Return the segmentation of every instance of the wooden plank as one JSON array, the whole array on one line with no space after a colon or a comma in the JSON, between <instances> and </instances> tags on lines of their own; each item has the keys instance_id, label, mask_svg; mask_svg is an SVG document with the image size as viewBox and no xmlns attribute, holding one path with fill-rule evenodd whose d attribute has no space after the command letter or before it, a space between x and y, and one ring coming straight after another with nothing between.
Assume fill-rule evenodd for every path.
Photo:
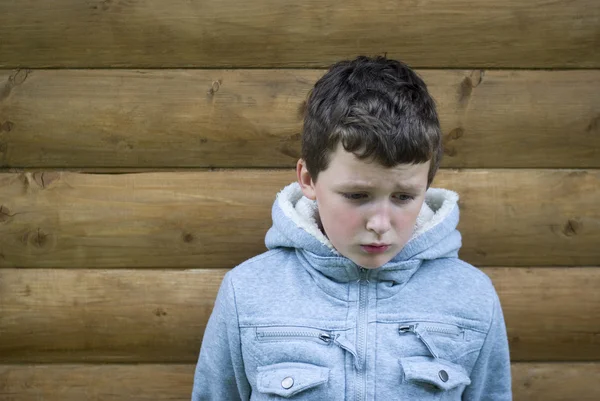
<instances>
[{"instance_id":1,"label":"wooden plank","mask_svg":"<svg viewBox=\"0 0 600 401\"><path fill-rule=\"evenodd\" d=\"M595 401L600 399L600 387L598 383L600 379L600 363L512 363L513 396L515 401L543 400L548 401L570 401L574 400L587 401Z\"/></svg>"},{"instance_id":2,"label":"wooden plank","mask_svg":"<svg viewBox=\"0 0 600 401\"><path fill-rule=\"evenodd\" d=\"M195 366L190 364L182 365L175 364L161 365L148 364L136 365L101 365L81 364L79 365L0 365L0 399L6 401L29 401L33 400L54 401L111 401L190 400Z\"/></svg>"},{"instance_id":3,"label":"wooden plank","mask_svg":"<svg viewBox=\"0 0 600 401\"><path fill-rule=\"evenodd\" d=\"M491 278L500 298L507 327L512 360L600 360L600 290L600 267L571 268L488 268L482 269Z\"/></svg>"},{"instance_id":4,"label":"wooden plank","mask_svg":"<svg viewBox=\"0 0 600 401\"><path fill-rule=\"evenodd\" d=\"M29 401L33 400L56 401L111 401L190 400L195 365L158 365L154 364L132 365L85 365L0 365L0 399L8 401ZM597 384L600 377L600 363L512 363L513 399L517 401L543 400L548 401L597 401L600 397L600 388Z\"/></svg>"},{"instance_id":5,"label":"wooden plank","mask_svg":"<svg viewBox=\"0 0 600 401\"><path fill-rule=\"evenodd\" d=\"M160 268L231 267L265 250L264 236L271 223L270 211L276 192L295 179L293 170L233 170L229 171L102 175L53 172L43 173L0 174L0 267L118 268L123 267ZM433 186L455 189L461 196L461 221L459 228L463 236L462 258L476 266L567 266L600 265L600 210L597 206L600 198L600 170L441 170Z\"/></svg>"},{"instance_id":6,"label":"wooden plank","mask_svg":"<svg viewBox=\"0 0 600 401\"><path fill-rule=\"evenodd\" d=\"M425 67L572 67L600 67L598 47L600 13L595 0L577 0L562 2L504 0L500 2L487 0L448 3L442 0L422 2L392 2L384 0L311 0L300 2L289 0L260 0L249 2L196 0L174 0L167 3L159 0L133 1L98 1L56 0L52 2L34 0L26 2L1 2L0 7L0 36L2 40L0 67L110 67L123 66L146 67L297 67L301 66L322 67L339 59L361 54L387 53L390 57L402 57L412 64Z\"/></svg>"},{"instance_id":7,"label":"wooden plank","mask_svg":"<svg viewBox=\"0 0 600 401\"><path fill-rule=\"evenodd\" d=\"M171 271L165 270L128 270L0 269L0 354L4 363L44 362L192 362L196 360L206 322L212 310L214 298L226 269L210 269ZM592 361L600 359L600 319L600 291L600 268L510 268L483 268L492 279L500 296L507 325L512 361Z\"/></svg>"},{"instance_id":8,"label":"wooden plank","mask_svg":"<svg viewBox=\"0 0 600 401\"><path fill-rule=\"evenodd\" d=\"M0 269L0 354L4 363L37 362L107 362L191 362L197 358L204 330L223 276L225 269L173 271L163 270L124 270Z\"/></svg>"},{"instance_id":9,"label":"wooden plank","mask_svg":"<svg viewBox=\"0 0 600 401\"><path fill-rule=\"evenodd\" d=\"M251 167L293 167L300 156L301 119L299 109L313 83L323 74L323 70L48 70L35 71L0 71L0 80L6 88L0 104L0 167L93 168ZM600 161L600 71L530 71L420 70L438 104L446 151L443 167L507 168L599 168Z\"/></svg>"},{"instance_id":10,"label":"wooden plank","mask_svg":"<svg viewBox=\"0 0 600 401\"><path fill-rule=\"evenodd\" d=\"M466 172L454 171L441 175L434 185L456 190L460 195L461 222L458 227L463 235L463 245L460 252L461 257L478 266L571 266L600 265L600 209L598 205L600 197L600 170L492 170L488 171L474 170Z\"/></svg>"}]
</instances>

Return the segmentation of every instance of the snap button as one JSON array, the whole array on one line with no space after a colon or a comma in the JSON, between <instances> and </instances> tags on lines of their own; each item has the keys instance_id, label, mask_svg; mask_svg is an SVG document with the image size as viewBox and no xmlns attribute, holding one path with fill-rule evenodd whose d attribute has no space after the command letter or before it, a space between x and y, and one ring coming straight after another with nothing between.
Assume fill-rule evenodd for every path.
<instances>
[{"instance_id":1,"label":"snap button","mask_svg":"<svg viewBox=\"0 0 600 401\"><path fill-rule=\"evenodd\" d=\"M294 381L292 377L287 377L282 380L281 385L284 389L288 389L292 387L294 383Z\"/></svg>"},{"instance_id":2,"label":"snap button","mask_svg":"<svg viewBox=\"0 0 600 401\"><path fill-rule=\"evenodd\" d=\"M443 382L447 382L449 378L448 373L444 370L440 370L439 373L438 372L440 378Z\"/></svg>"}]
</instances>

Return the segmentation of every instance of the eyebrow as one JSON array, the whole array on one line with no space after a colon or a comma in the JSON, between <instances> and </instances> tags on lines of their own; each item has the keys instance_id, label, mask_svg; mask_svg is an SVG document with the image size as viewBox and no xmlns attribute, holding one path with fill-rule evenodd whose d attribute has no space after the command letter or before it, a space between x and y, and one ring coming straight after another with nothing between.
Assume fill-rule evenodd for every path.
<instances>
[{"instance_id":1,"label":"eyebrow","mask_svg":"<svg viewBox=\"0 0 600 401\"><path fill-rule=\"evenodd\" d=\"M340 183L335 186L340 190L371 190L375 188L375 186L367 183L359 182L343 182L345 183ZM402 184L400 185L395 185L395 190L399 191L414 192L418 192L422 189L419 186L411 184Z\"/></svg>"}]
</instances>

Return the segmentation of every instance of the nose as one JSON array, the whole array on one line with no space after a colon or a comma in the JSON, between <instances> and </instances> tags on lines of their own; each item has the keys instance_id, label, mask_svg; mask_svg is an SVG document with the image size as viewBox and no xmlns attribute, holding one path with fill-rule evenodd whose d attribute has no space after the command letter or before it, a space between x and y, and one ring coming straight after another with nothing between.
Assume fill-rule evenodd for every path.
<instances>
[{"instance_id":1,"label":"nose","mask_svg":"<svg viewBox=\"0 0 600 401\"><path fill-rule=\"evenodd\" d=\"M388 204L384 203L376 206L373 213L370 216L367 221L366 228L368 231L372 231L380 236L384 234L391 229L390 213L390 209Z\"/></svg>"}]
</instances>

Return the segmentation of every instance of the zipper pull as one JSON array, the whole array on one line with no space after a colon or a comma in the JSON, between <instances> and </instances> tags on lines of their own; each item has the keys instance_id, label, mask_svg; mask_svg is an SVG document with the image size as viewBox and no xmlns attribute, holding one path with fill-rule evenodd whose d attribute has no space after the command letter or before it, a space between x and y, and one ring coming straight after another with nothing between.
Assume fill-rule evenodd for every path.
<instances>
[{"instance_id":1,"label":"zipper pull","mask_svg":"<svg viewBox=\"0 0 600 401\"><path fill-rule=\"evenodd\" d=\"M349 341L345 336L341 336L337 334L332 342L341 348L349 352L353 356L354 360L354 365L357 370L360 371L364 368L359 360L357 352L353 343Z\"/></svg>"},{"instance_id":2,"label":"zipper pull","mask_svg":"<svg viewBox=\"0 0 600 401\"><path fill-rule=\"evenodd\" d=\"M367 276L369 272L369 270L361 267L359 269L359 278L358 282L361 283L369 283L369 281L367 278Z\"/></svg>"},{"instance_id":3,"label":"zipper pull","mask_svg":"<svg viewBox=\"0 0 600 401\"><path fill-rule=\"evenodd\" d=\"M439 359L438 354L434 345L426 330L420 329L418 327L418 322L417 324L411 325L400 326L398 329L399 333L402 334L407 332L411 332L415 334L420 341L425 345L434 358Z\"/></svg>"},{"instance_id":4,"label":"zipper pull","mask_svg":"<svg viewBox=\"0 0 600 401\"><path fill-rule=\"evenodd\" d=\"M320 333L319 335L319 339L320 339L326 343L330 343L331 342L333 338L330 334L326 333Z\"/></svg>"}]
</instances>

